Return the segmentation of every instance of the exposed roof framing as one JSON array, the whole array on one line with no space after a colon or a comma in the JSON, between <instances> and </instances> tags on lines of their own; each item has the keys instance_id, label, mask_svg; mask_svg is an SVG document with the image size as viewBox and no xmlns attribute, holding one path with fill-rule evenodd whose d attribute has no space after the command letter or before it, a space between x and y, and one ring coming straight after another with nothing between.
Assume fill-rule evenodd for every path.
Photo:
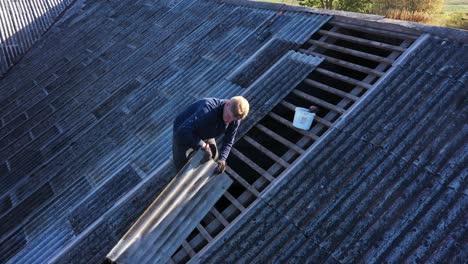
<instances>
[{"instance_id":1,"label":"exposed roof framing","mask_svg":"<svg viewBox=\"0 0 468 264\"><path fill-rule=\"evenodd\" d=\"M376 24L361 25L343 22L342 22L339 18L329 22L331 25L349 29L356 30L354 31L369 33L386 37L390 36L390 37L394 38L410 40L416 40L419 36L416 34L403 33L390 30L383 28L388 25L383 26L380 28L375 28Z\"/></svg>"},{"instance_id":2,"label":"exposed roof framing","mask_svg":"<svg viewBox=\"0 0 468 264\"><path fill-rule=\"evenodd\" d=\"M465 176L466 147L459 143L467 136L464 119L467 109L460 100L460 93L466 82L466 47L423 35L416 43L377 85L379 89L374 89L340 119L329 132L292 166L280 176L271 188L240 217L218 241L214 241L209 249L199 254L199 263L217 263L223 260L234 262L287 262L312 263L389 262L433 262L448 261L452 263L462 263L467 255L463 237L466 233L466 222L464 218L467 206Z\"/></svg>"},{"instance_id":3,"label":"exposed roof framing","mask_svg":"<svg viewBox=\"0 0 468 264\"><path fill-rule=\"evenodd\" d=\"M386 63L390 64L394 61L383 57L382 57L358 51L348 48L341 47L333 44L326 43L325 41L321 41L309 40L308 42L316 46L326 48L328 49L337 51L348 54L358 57L378 62Z\"/></svg>"},{"instance_id":4,"label":"exposed roof framing","mask_svg":"<svg viewBox=\"0 0 468 264\"><path fill-rule=\"evenodd\" d=\"M359 71L363 73L371 74L379 76L383 76L384 72L379 71L357 64L334 58L334 57L329 56L322 54L317 53L309 50L306 50L302 49L301 51L308 54L318 56L324 57L326 60L334 64L341 66L358 71Z\"/></svg>"},{"instance_id":5,"label":"exposed roof framing","mask_svg":"<svg viewBox=\"0 0 468 264\"><path fill-rule=\"evenodd\" d=\"M342 115L368 91L373 88L373 84L389 70L392 65L417 37L415 35L386 31L382 29L370 29L366 27L341 23L332 20L317 33L299 50L304 53L317 56L323 56L328 63L322 64L308 77L245 135L237 143L228 162L230 166L227 172L236 182L225 194L226 199L213 208L232 223L255 201L268 186L273 184L282 172L289 167L328 130L337 119ZM321 112L315 119L315 123L309 132L295 128L290 121L297 106L305 106L313 104L322 108ZM220 222L218 218L210 214L202 221L205 231L215 238L230 226ZM208 239L198 230L194 230L185 243L197 248L197 253L208 247L213 239ZM184 263L196 257L182 245L172 258L175 263ZM346 61L348 54L374 62L374 67L370 67L366 61ZM373 48L373 54L354 49L354 45ZM384 39L377 41L380 35L385 35ZM374 55L380 52L386 55Z\"/></svg>"},{"instance_id":6,"label":"exposed roof framing","mask_svg":"<svg viewBox=\"0 0 468 264\"><path fill-rule=\"evenodd\" d=\"M319 32L320 34L329 36L334 38L341 39L360 44L373 47L380 48L397 51L403 52L405 49L399 46L392 45L370 40L363 38L351 36L344 34L333 32L326 30L320 30Z\"/></svg>"}]
</instances>

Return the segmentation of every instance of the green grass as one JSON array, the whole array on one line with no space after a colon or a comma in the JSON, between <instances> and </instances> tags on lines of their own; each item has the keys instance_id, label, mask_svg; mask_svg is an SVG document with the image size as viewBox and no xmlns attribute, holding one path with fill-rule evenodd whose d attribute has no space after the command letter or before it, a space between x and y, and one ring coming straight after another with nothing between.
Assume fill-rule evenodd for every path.
<instances>
[{"instance_id":1,"label":"green grass","mask_svg":"<svg viewBox=\"0 0 468 264\"><path fill-rule=\"evenodd\" d=\"M442 11L445 12L468 12L468 4L447 4L443 7Z\"/></svg>"},{"instance_id":2,"label":"green grass","mask_svg":"<svg viewBox=\"0 0 468 264\"><path fill-rule=\"evenodd\" d=\"M443 2L447 5L466 5L468 4L468 0L446 0Z\"/></svg>"},{"instance_id":3,"label":"green grass","mask_svg":"<svg viewBox=\"0 0 468 264\"><path fill-rule=\"evenodd\" d=\"M448 27L458 28L468 30L468 0L445 0L443 8L441 13L434 15L432 20L429 24Z\"/></svg>"}]
</instances>

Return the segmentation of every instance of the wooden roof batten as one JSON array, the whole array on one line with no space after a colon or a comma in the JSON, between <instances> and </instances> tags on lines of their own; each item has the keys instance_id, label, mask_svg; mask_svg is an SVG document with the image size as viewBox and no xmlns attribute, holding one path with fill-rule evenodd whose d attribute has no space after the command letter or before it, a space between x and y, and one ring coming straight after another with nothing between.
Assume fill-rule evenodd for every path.
<instances>
[{"instance_id":1,"label":"wooden roof batten","mask_svg":"<svg viewBox=\"0 0 468 264\"><path fill-rule=\"evenodd\" d=\"M353 42L364 45L379 48L388 49L390 50L403 52L405 49L399 46L392 45L370 40L363 38L351 36L344 34L329 31L325 30L319 30L319 33L323 35L328 35L328 36Z\"/></svg>"},{"instance_id":2,"label":"wooden roof batten","mask_svg":"<svg viewBox=\"0 0 468 264\"><path fill-rule=\"evenodd\" d=\"M300 49L301 52L312 55L317 56L321 56L325 58L325 60L334 64L354 70L360 71L360 72L369 74L373 74L379 76L383 76L384 72L379 71L353 63L346 61L334 58L333 57L322 54L308 50L302 49Z\"/></svg>"},{"instance_id":3,"label":"wooden roof batten","mask_svg":"<svg viewBox=\"0 0 468 264\"><path fill-rule=\"evenodd\" d=\"M357 51L352 49L342 47L324 42L324 41L309 40L308 42L311 44L321 47L333 50L347 54L358 57L378 62L381 62L389 64L393 63L393 61L387 58L385 58L378 56L366 53L366 52Z\"/></svg>"}]
</instances>

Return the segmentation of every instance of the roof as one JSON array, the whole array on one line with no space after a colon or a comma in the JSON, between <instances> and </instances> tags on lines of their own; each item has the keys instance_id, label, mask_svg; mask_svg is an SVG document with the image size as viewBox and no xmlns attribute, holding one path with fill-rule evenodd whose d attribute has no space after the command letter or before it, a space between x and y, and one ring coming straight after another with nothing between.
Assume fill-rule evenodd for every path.
<instances>
[{"instance_id":1,"label":"roof","mask_svg":"<svg viewBox=\"0 0 468 264\"><path fill-rule=\"evenodd\" d=\"M1 81L0 110L2 123L0 130L1 180L0 242L3 253L1 259L12 263L43 262L79 238L84 245L79 251L82 261L108 253L92 251L107 240L108 252L124 233L175 174L168 165L167 158L171 152L171 122L180 106L204 96L225 97L243 93L249 85L257 88L248 90L258 99L259 105L290 86L294 86L300 77L308 74L321 59L289 51L307 40L331 16L288 12L280 14L274 11L229 5L207 1L169 1L165 3L149 1L84 1L78 11L63 18L44 37ZM277 80L292 74L293 67L299 67L299 74L281 83ZM268 97L263 85L269 85L274 88ZM242 68L232 74L233 83L225 77L238 67ZM269 71L276 74L273 78L263 75ZM146 188L152 192L139 193ZM164 173L155 173L165 167ZM294 66L285 72L284 67ZM283 62L274 66L278 60Z\"/></svg>"},{"instance_id":2,"label":"roof","mask_svg":"<svg viewBox=\"0 0 468 264\"><path fill-rule=\"evenodd\" d=\"M246 1L83 1L55 24L0 81L0 263L41 263L51 259L74 262L100 262L168 183L175 174L170 162L171 144L171 122L180 107L200 97L228 97L242 93L252 101L252 115L242 125L240 134L244 134L317 66L323 59L298 52L301 46L335 14L316 14L317 10ZM270 187L262 192L260 197L238 220L199 255L205 261L253 259L264 260L273 251L279 259L293 257L345 262L362 258L369 260L408 258L440 258L466 259L466 243L462 243L466 228L464 221L467 204L465 157L466 111L466 32L440 28L419 38L417 46L399 59L399 64L384 74L375 87L350 109ZM370 21L385 20L380 17L341 13L341 21L349 19L364 26ZM412 34L420 30L396 24L381 24L401 33Z\"/></svg>"},{"instance_id":3,"label":"roof","mask_svg":"<svg viewBox=\"0 0 468 264\"><path fill-rule=\"evenodd\" d=\"M257 203L227 232L206 251L200 254L200 263L239 262L279 262L292 261L298 263L314 262L345 263L360 261L375 263L388 262L437 262L464 263L467 258L467 245L464 241L467 229L466 214L468 203L466 160L468 150L465 143L468 134L466 96L468 52L466 45L452 43L428 36L415 51L382 80L372 92L330 130L328 135L308 152L297 166L284 175L277 185L260 197Z\"/></svg>"},{"instance_id":4,"label":"roof","mask_svg":"<svg viewBox=\"0 0 468 264\"><path fill-rule=\"evenodd\" d=\"M71 0L46 0L37 2L25 1L2 1L0 4L0 45L0 77L7 72L10 67L16 63L53 24L57 19L61 17L64 13L75 1Z\"/></svg>"}]
</instances>

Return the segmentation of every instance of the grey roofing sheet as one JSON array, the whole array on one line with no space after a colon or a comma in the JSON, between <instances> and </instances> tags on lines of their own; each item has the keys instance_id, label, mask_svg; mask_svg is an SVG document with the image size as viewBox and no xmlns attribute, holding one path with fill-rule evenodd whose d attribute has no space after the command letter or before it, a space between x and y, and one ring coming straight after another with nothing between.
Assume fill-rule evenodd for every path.
<instances>
[{"instance_id":1,"label":"grey roofing sheet","mask_svg":"<svg viewBox=\"0 0 468 264\"><path fill-rule=\"evenodd\" d=\"M240 262L339 263L349 263L360 261L367 263L401 263L405 261L412 263L465 263L468 258L467 230L468 192L466 179L467 175L468 129L467 122L467 86L468 46L429 37L414 52L392 70L358 106L333 127L325 138L319 143L268 193L261 197L257 204L231 229L201 256L201 263Z\"/></svg>"},{"instance_id":2,"label":"grey roofing sheet","mask_svg":"<svg viewBox=\"0 0 468 264\"><path fill-rule=\"evenodd\" d=\"M75 259L83 259L83 263L90 258L99 259L104 257L106 252L110 251L112 247L125 234L114 231L115 226L108 227L107 222L113 222L112 216L114 211L123 210L118 208L105 212L110 205L108 201L116 200L115 196L129 184L137 183L134 170L130 169L130 173L123 170L107 182L94 193L82 200L69 216L69 220L75 232L88 227L91 222L95 221L100 212L111 216L105 218L96 225L99 231L93 232L94 239L89 239L91 235L81 236L54 258L57 263L68 263ZM243 89L242 94L250 99L250 107L255 110L242 124L238 132L239 136L244 133L269 111L314 69L322 60L321 58L310 56L292 51L289 51L280 59L248 89ZM153 162L169 161L163 156L153 156L147 153L144 162ZM170 137L162 139L158 143L164 142L169 145L171 141ZM154 182L156 177L148 176L145 180ZM111 231L115 236L112 237L101 235ZM135 219L129 218L124 223L128 225ZM221 89L226 85L223 81L223 85L216 88ZM121 230L129 227L117 226ZM120 219L119 215L113 214L115 218ZM95 253L96 248L100 249L100 253ZM111 194L103 194L111 189ZM167 172L161 173L167 177ZM142 205L142 210L147 207ZM105 185L113 185L108 187ZM139 216L135 214L135 218Z\"/></svg>"},{"instance_id":3,"label":"grey roofing sheet","mask_svg":"<svg viewBox=\"0 0 468 264\"><path fill-rule=\"evenodd\" d=\"M4 0L0 2L0 77L16 62L19 57L29 50L34 43L42 36L68 6L72 4L73 0L38 0L26 1Z\"/></svg>"},{"instance_id":4,"label":"grey roofing sheet","mask_svg":"<svg viewBox=\"0 0 468 264\"><path fill-rule=\"evenodd\" d=\"M118 242L107 255L107 258L117 263L167 263L173 254L186 238L187 234L196 227L233 182L231 178L224 173L216 176L215 171L217 164L212 160L202 163L204 155L200 149L185 167L181 169L165 189L152 203ZM62 258L60 262L66 262Z\"/></svg>"},{"instance_id":5,"label":"grey roofing sheet","mask_svg":"<svg viewBox=\"0 0 468 264\"><path fill-rule=\"evenodd\" d=\"M171 133L172 120L181 107L201 97L228 97L245 92L253 95L276 85L278 93L290 88L305 71L280 72L285 81L280 86L278 80L271 77L267 67L253 76L251 88L243 88L224 77L254 56L259 61L274 65L285 56L288 49L271 57L257 51L275 40L281 40L297 47L329 20L330 16L291 12L278 13L274 11L233 5L211 1L94 1L88 0L51 29L0 81L0 202L0 247L8 245L9 255L0 256L0 260L15 263L44 261L77 236L102 214L102 210L87 212L88 220L79 215L87 202L100 201L102 208L108 208L131 189L141 185L136 175L145 181L152 172L171 157ZM292 53L288 65L307 65L310 72L322 59ZM121 173L132 174L132 184L124 184ZM252 98L254 108L266 98ZM118 193L111 192L115 186L122 186ZM262 86L257 79L263 79L268 87ZM110 196L97 199L97 194Z\"/></svg>"}]
</instances>

